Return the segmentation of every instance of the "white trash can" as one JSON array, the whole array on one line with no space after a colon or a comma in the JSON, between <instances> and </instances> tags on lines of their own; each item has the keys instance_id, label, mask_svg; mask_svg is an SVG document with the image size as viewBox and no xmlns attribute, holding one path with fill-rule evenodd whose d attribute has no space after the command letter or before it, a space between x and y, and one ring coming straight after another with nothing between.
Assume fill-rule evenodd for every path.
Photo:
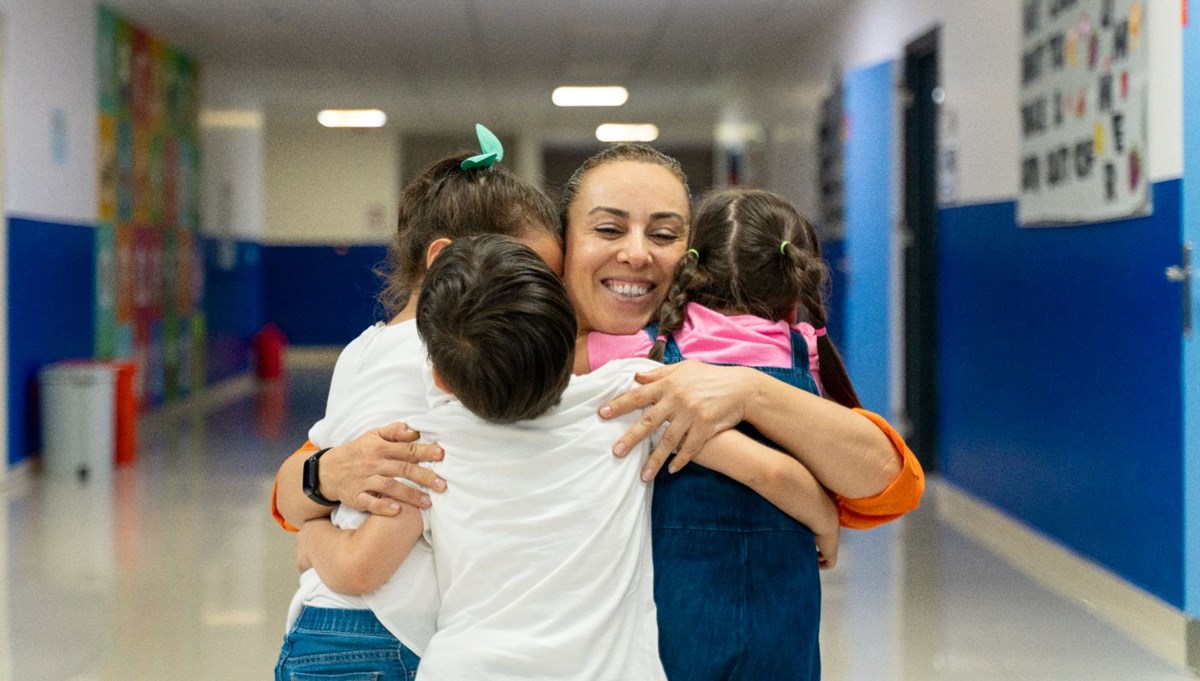
<instances>
[{"instance_id":1,"label":"white trash can","mask_svg":"<svg viewBox=\"0 0 1200 681\"><path fill-rule=\"evenodd\" d=\"M39 374L42 424L42 448L43 466L47 475L59 477L71 476L82 480L110 480L112 475L115 440L114 424L115 420L114 403L116 372L106 364L84 361L63 361L45 367Z\"/></svg>"}]
</instances>

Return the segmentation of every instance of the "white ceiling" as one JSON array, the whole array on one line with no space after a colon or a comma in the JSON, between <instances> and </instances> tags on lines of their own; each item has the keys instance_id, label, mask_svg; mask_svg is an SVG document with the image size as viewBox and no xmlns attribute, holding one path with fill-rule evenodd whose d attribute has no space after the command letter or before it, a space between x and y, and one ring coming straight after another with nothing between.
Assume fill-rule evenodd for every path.
<instances>
[{"instance_id":1,"label":"white ceiling","mask_svg":"<svg viewBox=\"0 0 1200 681\"><path fill-rule=\"evenodd\" d=\"M405 130L444 131L482 120L495 129L536 131L544 137L587 137L599 122L654 122L662 128L664 139L709 135L720 109L736 93L751 90L755 97L782 96L799 83L805 41L841 3L835 0L105 0L121 14L197 59L214 76L209 82L234 83L242 94L259 100L274 123L312 121L318 108L378 106L388 112L392 124ZM621 84L631 90L628 104L616 109L556 109L549 100L553 87L565 84Z\"/></svg>"}]
</instances>

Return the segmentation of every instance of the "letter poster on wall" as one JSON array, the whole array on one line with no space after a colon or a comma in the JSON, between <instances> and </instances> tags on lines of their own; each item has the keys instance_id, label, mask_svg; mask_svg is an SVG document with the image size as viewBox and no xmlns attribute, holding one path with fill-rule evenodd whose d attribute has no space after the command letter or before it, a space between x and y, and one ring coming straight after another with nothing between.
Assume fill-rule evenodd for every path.
<instances>
[{"instance_id":1,"label":"letter poster on wall","mask_svg":"<svg viewBox=\"0 0 1200 681\"><path fill-rule=\"evenodd\" d=\"M98 157L98 212L102 226L97 243L96 356L103 358L138 358L143 398L151 405L185 395L204 384L204 338L191 330L203 328L202 275L195 253L202 243L196 233L199 218L198 67L191 59L101 4L97 9Z\"/></svg>"},{"instance_id":2,"label":"letter poster on wall","mask_svg":"<svg viewBox=\"0 0 1200 681\"><path fill-rule=\"evenodd\" d=\"M1152 210L1147 172L1146 106L1148 97L1146 4L1139 0L1024 0L1020 98L1021 146L1018 222L1026 226L1048 226L1096 222L1149 214Z\"/></svg>"}]
</instances>

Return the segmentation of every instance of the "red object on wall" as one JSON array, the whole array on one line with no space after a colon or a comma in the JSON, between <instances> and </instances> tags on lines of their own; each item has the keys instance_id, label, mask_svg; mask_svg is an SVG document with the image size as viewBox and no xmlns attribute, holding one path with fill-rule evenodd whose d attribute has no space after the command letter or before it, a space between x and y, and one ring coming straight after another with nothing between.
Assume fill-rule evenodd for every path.
<instances>
[{"instance_id":1,"label":"red object on wall","mask_svg":"<svg viewBox=\"0 0 1200 681\"><path fill-rule=\"evenodd\" d=\"M256 372L258 377L262 379L278 379L282 374L282 356L287 344L286 337L280 328L273 323L268 323L254 336L252 343L256 361Z\"/></svg>"}]
</instances>

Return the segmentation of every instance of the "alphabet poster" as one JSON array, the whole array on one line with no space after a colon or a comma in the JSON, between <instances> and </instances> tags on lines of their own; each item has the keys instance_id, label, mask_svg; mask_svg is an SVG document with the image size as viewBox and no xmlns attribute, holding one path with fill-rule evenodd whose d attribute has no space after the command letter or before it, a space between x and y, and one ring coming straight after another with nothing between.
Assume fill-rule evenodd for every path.
<instances>
[{"instance_id":1,"label":"alphabet poster","mask_svg":"<svg viewBox=\"0 0 1200 681\"><path fill-rule=\"evenodd\" d=\"M97 9L98 157L98 202L96 352L98 358L138 358L143 398L151 405L182 396L203 384L204 369L203 338L191 331L203 328L203 271L198 254L202 244L196 233L199 220L198 67L193 60L101 4Z\"/></svg>"},{"instance_id":2,"label":"alphabet poster","mask_svg":"<svg viewBox=\"0 0 1200 681\"><path fill-rule=\"evenodd\" d=\"M1024 0L1020 98L1022 142L1018 222L1025 226L1048 226L1096 222L1149 214L1152 210L1147 172L1146 108L1148 95L1146 3L1139 0Z\"/></svg>"}]
</instances>

